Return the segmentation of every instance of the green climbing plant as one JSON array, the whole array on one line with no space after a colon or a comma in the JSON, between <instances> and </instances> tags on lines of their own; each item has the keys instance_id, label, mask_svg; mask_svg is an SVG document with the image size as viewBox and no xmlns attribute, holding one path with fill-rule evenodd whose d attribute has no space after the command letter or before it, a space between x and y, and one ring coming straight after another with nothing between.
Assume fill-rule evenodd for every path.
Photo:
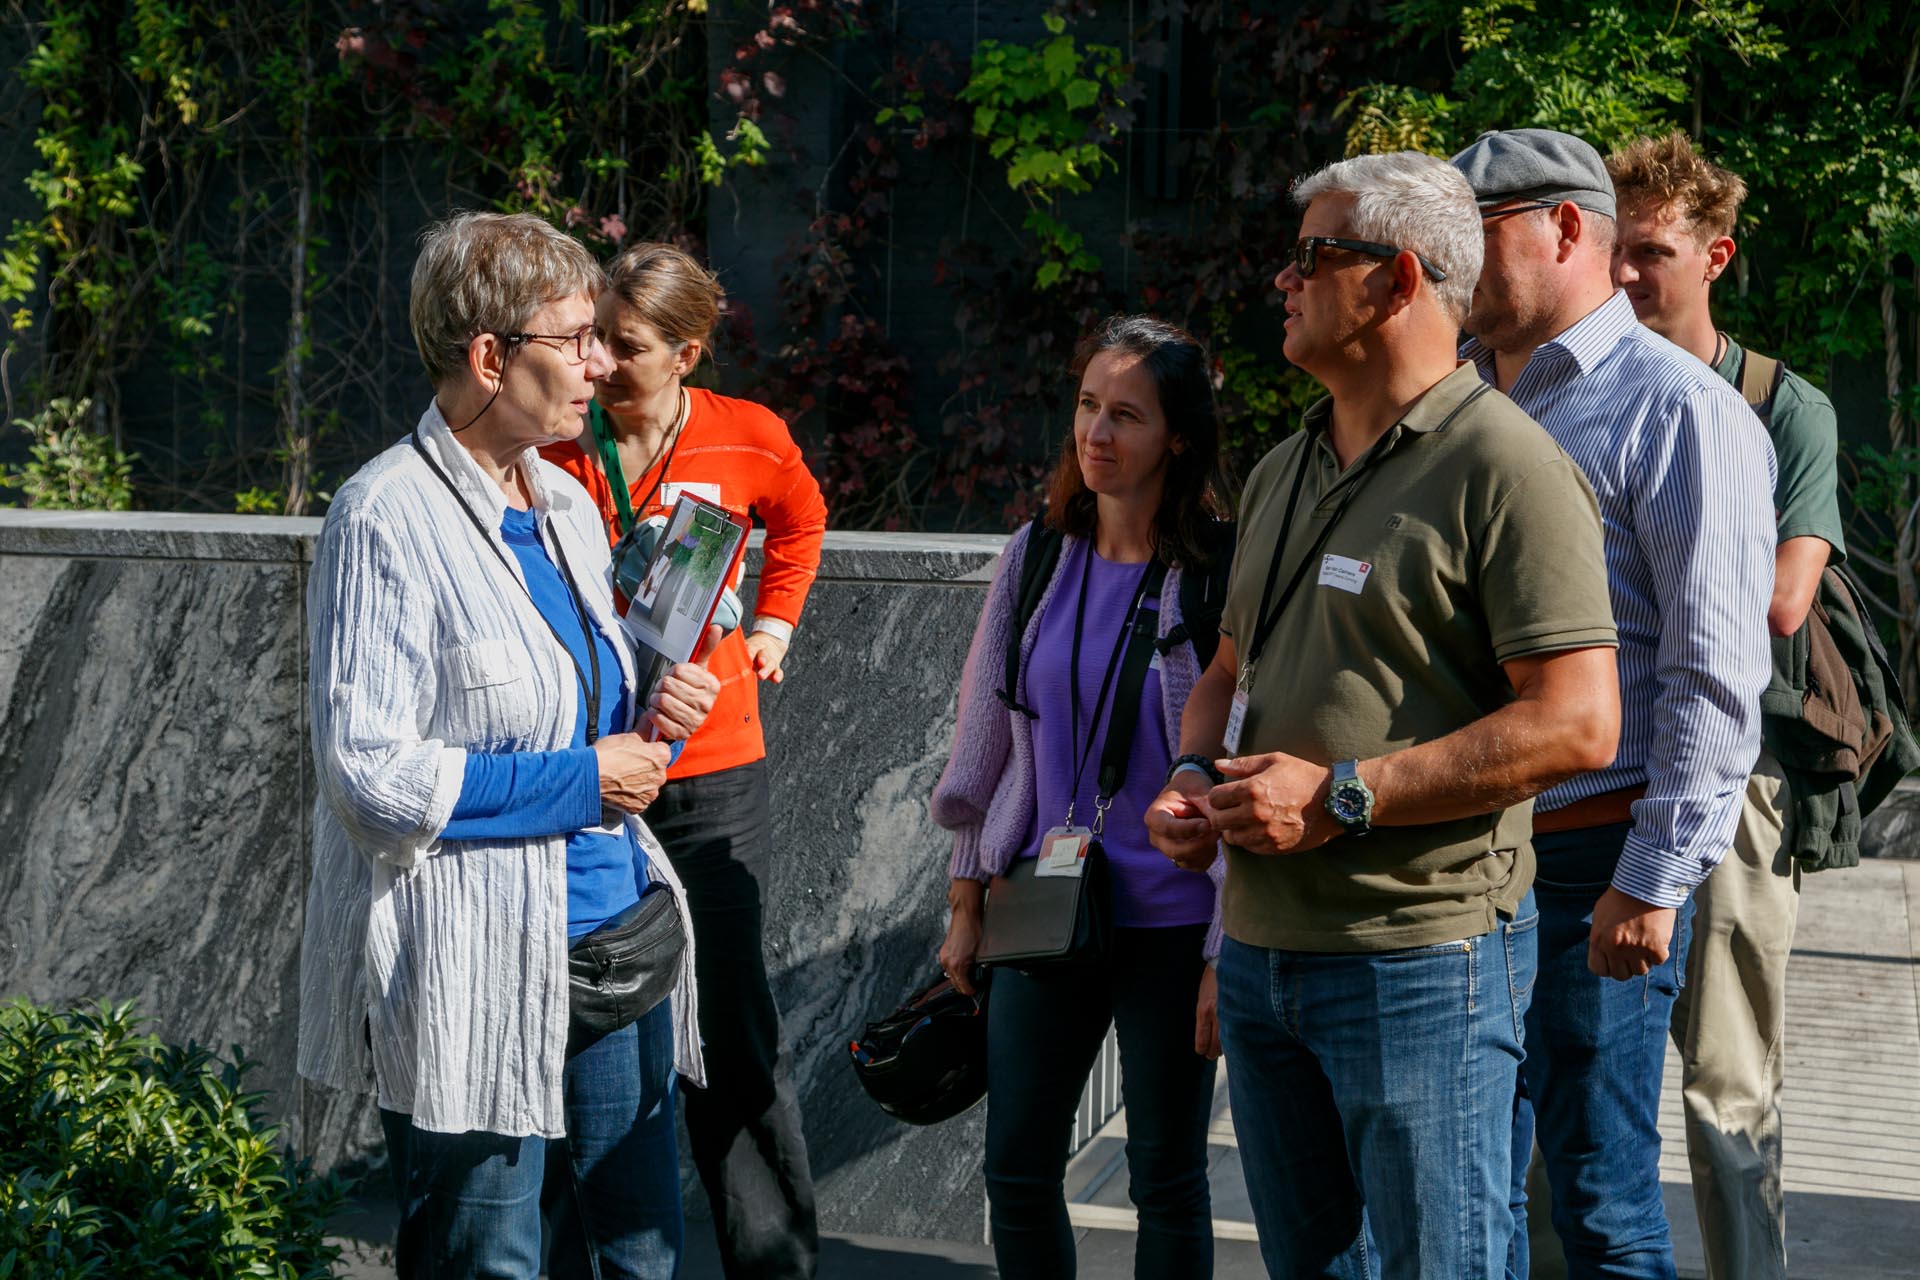
<instances>
[{"instance_id":1,"label":"green climbing plant","mask_svg":"<svg viewBox=\"0 0 1920 1280\"><path fill-rule=\"evenodd\" d=\"M1025 197L1029 206L1023 224L1041 250L1035 281L1043 289L1057 285L1068 273L1090 274L1100 270L1100 258L1062 214L1063 197L1088 194L1102 173L1116 168L1112 150L1126 120L1124 105L1131 77L1118 49L1098 44L1080 45L1057 13L1042 17L1048 35L1031 46L984 39L974 53L971 75L956 97L973 108L972 133L987 142L990 157L1005 162L1005 182ZM893 117L894 109L882 109L878 118L883 125ZM901 113L918 113L919 107L908 104ZM909 123L918 123L918 114L906 114Z\"/></svg>"}]
</instances>

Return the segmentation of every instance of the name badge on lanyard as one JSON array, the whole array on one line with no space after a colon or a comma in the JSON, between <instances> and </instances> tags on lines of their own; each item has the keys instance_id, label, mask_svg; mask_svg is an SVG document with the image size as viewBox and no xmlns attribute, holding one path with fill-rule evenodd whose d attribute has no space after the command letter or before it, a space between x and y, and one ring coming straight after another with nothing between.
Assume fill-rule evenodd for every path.
<instances>
[{"instance_id":1,"label":"name badge on lanyard","mask_svg":"<svg viewBox=\"0 0 1920 1280\"><path fill-rule=\"evenodd\" d=\"M1228 756L1237 756L1250 701L1249 692L1244 688L1235 688L1222 741L1223 749Z\"/></svg>"},{"instance_id":2,"label":"name badge on lanyard","mask_svg":"<svg viewBox=\"0 0 1920 1280\"><path fill-rule=\"evenodd\" d=\"M1093 835L1089 829L1069 824L1049 829L1042 838L1035 873L1036 877L1058 877L1077 878L1082 875Z\"/></svg>"}]
</instances>

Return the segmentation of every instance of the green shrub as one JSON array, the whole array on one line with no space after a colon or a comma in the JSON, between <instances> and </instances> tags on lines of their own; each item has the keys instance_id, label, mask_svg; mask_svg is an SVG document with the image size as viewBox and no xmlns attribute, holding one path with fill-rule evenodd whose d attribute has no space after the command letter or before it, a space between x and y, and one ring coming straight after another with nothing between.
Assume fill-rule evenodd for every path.
<instances>
[{"instance_id":1,"label":"green shrub","mask_svg":"<svg viewBox=\"0 0 1920 1280\"><path fill-rule=\"evenodd\" d=\"M174 1046L142 1032L128 1005L63 1014L22 1002L0 1005L0 1268L0 1279L77 1280L82 1277L141 1277L145 1280L190 1280L250 1276L292 1280L329 1276L339 1249L324 1242L324 1224L343 1199L344 1183L332 1176L319 1177L280 1148L274 1128L254 1114L261 1095L241 1089L249 1064L235 1048L233 1066L220 1063L199 1045Z\"/></svg>"},{"instance_id":2,"label":"green shrub","mask_svg":"<svg viewBox=\"0 0 1920 1280\"><path fill-rule=\"evenodd\" d=\"M17 488L25 494L25 506L43 509L126 511L132 506L131 469L138 455L128 454L90 426L92 402L84 397L76 401L56 397L39 413L12 424L32 437L29 461L20 468L0 467L0 487Z\"/></svg>"}]
</instances>

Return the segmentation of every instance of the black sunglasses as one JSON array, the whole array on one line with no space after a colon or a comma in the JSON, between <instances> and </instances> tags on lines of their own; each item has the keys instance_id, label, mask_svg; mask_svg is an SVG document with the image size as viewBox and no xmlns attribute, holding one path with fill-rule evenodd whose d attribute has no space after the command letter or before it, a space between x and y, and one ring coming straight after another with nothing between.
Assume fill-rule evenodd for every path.
<instances>
[{"instance_id":1,"label":"black sunglasses","mask_svg":"<svg viewBox=\"0 0 1920 1280\"><path fill-rule=\"evenodd\" d=\"M1327 236L1304 236L1295 242L1289 260L1303 279L1311 278L1317 265L1318 252L1322 248L1334 248L1390 260L1403 250L1383 243ZM1446 273L1432 262L1416 252L1414 256L1428 276L1436 283L1446 279Z\"/></svg>"}]
</instances>

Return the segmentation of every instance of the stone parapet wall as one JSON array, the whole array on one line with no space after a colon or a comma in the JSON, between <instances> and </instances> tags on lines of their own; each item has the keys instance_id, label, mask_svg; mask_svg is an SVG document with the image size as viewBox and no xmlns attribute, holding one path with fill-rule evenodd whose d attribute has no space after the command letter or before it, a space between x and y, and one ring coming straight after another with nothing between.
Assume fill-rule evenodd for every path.
<instances>
[{"instance_id":1,"label":"stone parapet wall","mask_svg":"<svg viewBox=\"0 0 1920 1280\"><path fill-rule=\"evenodd\" d=\"M134 999L167 1037L242 1048L261 1064L256 1079L296 1146L324 1166L362 1164L380 1145L371 1101L303 1085L293 1074L298 955L308 866L313 795L305 710L305 583L320 521L256 517L0 512L0 994L62 1004ZM934 974L933 952L944 927L947 841L926 816L926 800L945 760L959 673L1001 538L833 533L781 686L764 688L776 853L765 887L765 947L794 1063L825 1226L864 1233L980 1239L983 1111L934 1129L910 1129L885 1118L859 1091L845 1063L845 1044L864 1021ZM1864 848L1882 857L1920 854L1920 789L1911 781L1871 818Z\"/></svg>"},{"instance_id":2,"label":"stone parapet wall","mask_svg":"<svg viewBox=\"0 0 1920 1280\"><path fill-rule=\"evenodd\" d=\"M372 1102L302 1084L293 1073L298 958L308 867L313 786L307 737L304 588L320 521L257 517L0 512L0 994L60 1004L134 999L166 1037L242 1048L261 1064L254 1081L298 1148L324 1166L363 1164L380 1145ZM930 977L944 920L946 841L926 816L926 800L945 760L958 675L1001 538L833 533L781 686L764 689L776 850L766 889L765 944L793 1061L826 1227L857 1232L980 1239L982 1111L936 1129L911 1129L886 1118L857 1090L844 1051L860 1023Z\"/></svg>"}]
</instances>

